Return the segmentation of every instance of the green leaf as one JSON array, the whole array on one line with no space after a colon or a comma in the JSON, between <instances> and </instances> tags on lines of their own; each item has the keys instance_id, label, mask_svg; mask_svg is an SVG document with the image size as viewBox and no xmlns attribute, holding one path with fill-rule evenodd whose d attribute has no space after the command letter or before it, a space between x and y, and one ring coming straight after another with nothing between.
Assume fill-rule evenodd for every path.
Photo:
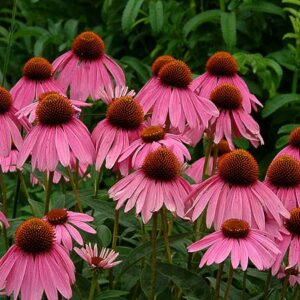
<instances>
[{"instance_id":1,"label":"green leaf","mask_svg":"<svg viewBox=\"0 0 300 300\"><path fill-rule=\"evenodd\" d=\"M135 22L139 11L142 4L143 4L143 0L129 0L126 5L122 15L121 25L123 30L125 33L129 33L131 30Z\"/></svg>"},{"instance_id":2,"label":"green leaf","mask_svg":"<svg viewBox=\"0 0 300 300\"><path fill-rule=\"evenodd\" d=\"M110 244L112 236L110 229L107 226L103 225L99 225L101 226L97 227L97 234L99 237L101 241L103 246L106 247Z\"/></svg>"},{"instance_id":3,"label":"green leaf","mask_svg":"<svg viewBox=\"0 0 300 300\"><path fill-rule=\"evenodd\" d=\"M163 2L161 1L151 1L149 4L149 17L150 23L152 30L155 35L161 32L161 31L163 27L164 19L163 6Z\"/></svg>"},{"instance_id":4,"label":"green leaf","mask_svg":"<svg viewBox=\"0 0 300 300\"><path fill-rule=\"evenodd\" d=\"M288 143L289 135L285 135L283 136L282 136L277 140L275 145L276 149L279 149L283 147Z\"/></svg>"},{"instance_id":5,"label":"green leaf","mask_svg":"<svg viewBox=\"0 0 300 300\"><path fill-rule=\"evenodd\" d=\"M251 1L253 2L248 2L244 3L238 7L242 10L247 11L252 11L264 13L273 14L281 16L284 16L285 14L281 7L267 1Z\"/></svg>"},{"instance_id":6,"label":"green leaf","mask_svg":"<svg viewBox=\"0 0 300 300\"><path fill-rule=\"evenodd\" d=\"M65 23L64 28L64 29L69 38L73 38L75 35L77 31L78 27L78 20L72 19L70 19Z\"/></svg>"},{"instance_id":7,"label":"green leaf","mask_svg":"<svg viewBox=\"0 0 300 300\"><path fill-rule=\"evenodd\" d=\"M293 4L300 6L300 0L282 0L282 3L286 3Z\"/></svg>"},{"instance_id":8,"label":"green leaf","mask_svg":"<svg viewBox=\"0 0 300 300\"><path fill-rule=\"evenodd\" d=\"M33 214L37 217L42 217L44 214L44 207L43 203L30 199L28 199L28 201L32 209Z\"/></svg>"},{"instance_id":9,"label":"green leaf","mask_svg":"<svg viewBox=\"0 0 300 300\"><path fill-rule=\"evenodd\" d=\"M120 290L107 290L105 291L101 291L99 295L96 298L95 296L95 300L102 300L113 299L117 299L119 300L121 296L125 296L129 294L129 292Z\"/></svg>"},{"instance_id":10,"label":"green leaf","mask_svg":"<svg viewBox=\"0 0 300 300\"><path fill-rule=\"evenodd\" d=\"M265 106L262 112L263 119L269 116L275 112L279 109L287 104L297 102L299 101L300 103L300 95L298 94L280 94L266 101Z\"/></svg>"},{"instance_id":11,"label":"green leaf","mask_svg":"<svg viewBox=\"0 0 300 300\"><path fill-rule=\"evenodd\" d=\"M220 19L220 10L208 10L198 14L192 18L184 25L183 30L184 35L186 36L191 32L193 31L202 24L209 22L218 22Z\"/></svg>"},{"instance_id":12,"label":"green leaf","mask_svg":"<svg viewBox=\"0 0 300 300\"><path fill-rule=\"evenodd\" d=\"M159 263L157 267L159 273L163 274L165 276L175 283L178 287L182 288L185 295L188 296L193 296L202 295L202 299L210 299L210 291L209 287L203 278L203 277L189 271L185 268L180 267L175 265L172 265L164 263Z\"/></svg>"},{"instance_id":13,"label":"green leaf","mask_svg":"<svg viewBox=\"0 0 300 300\"><path fill-rule=\"evenodd\" d=\"M125 56L123 57L122 57L121 61L131 67L137 74L141 79L144 83L145 82L149 79L150 75L150 69L144 64L139 60L134 57L129 56Z\"/></svg>"},{"instance_id":14,"label":"green leaf","mask_svg":"<svg viewBox=\"0 0 300 300\"><path fill-rule=\"evenodd\" d=\"M224 41L225 41L226 45L230 48L234 47L236 44L236 16L234 12L222 12L221 15L221 29Z\"/></svg>"},{"instance_id":15,"label":"green leaf","mask_svg":"<svg viewBox=\"0 0 300 300\"><path fill-rule=\"evenodd\" d=\"M287 124L282 126L281 126L278 131L277 133L280 134L284 134L288 133L288 134L296 128L299 127L299 124Z\"/></svg>"}]
</instances>

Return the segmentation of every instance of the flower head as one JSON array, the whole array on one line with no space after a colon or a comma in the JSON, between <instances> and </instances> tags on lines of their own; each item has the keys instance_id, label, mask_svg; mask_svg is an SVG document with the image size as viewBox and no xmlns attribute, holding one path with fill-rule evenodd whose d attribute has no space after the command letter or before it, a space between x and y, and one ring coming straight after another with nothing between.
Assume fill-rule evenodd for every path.
<instances>
[{"instance_id":1,"label":"flower head","mask_svg":"<svg viewBox=\"0 0 300 300\"><path fill-rule=\"evenodd\" d=\"M92 269L109 269L121 263L123 261L116 261L116 260L119 255L119 253L112 250L105 248L101 248L98 252L98 247L96 243L93 248L90 242L89 244L84 245L86 246L79 249L79 248L75 247L74 250L81 258L87 262Z\"/></svg>"},{"instance_id":2,"label":"flower head","mask_svg":"<svg viewBox=\"0 0 300 300\"><path fill-rule=\"evenodd\" d=\"M36 108L36 113L37 123L26 136L18 157L17 167L21 168L25 162L29 155L31 155L32 170L37 168L41 171L54 171L59 162L65 167L70 166L71 162L70 153L72 152L77 159L83 163L92 164L94 160L95 151L94 146L87 128L75 115L75 110L69 99L57 93L48 93L38 104Z\"/></svg>"},{"instance_id":3,"label":"flower head","mask_svg":"<svg viewBox=\"0 0 300 300\"><path fill-rule=\"evenodd\" d=\"M53 64L54 71L59 73L57 82L65 92L70 86L70 95L72 99L77 99L83 101L85 101L90 95L94 101L98 99L99 88L104 88L117 85L121 86L125 86L125 76L120 66L105 53L105 44L100 36L93 32L88 31L80 34L73 41L71 50L63 54L54 61Z\"/></svg>"},{"instance_id":4,"label":"flower head","mask_svg":"<svg viewBox=\"0 0 300 300\"><path fill-rule=\"evenodd\" d=\"M208 125L210 118L218 116L218 110L212 102L205 98L199 97L192 92L190 88L190 84L192 81L192 74L190 69L184 62L177 60L171 60L160 67L158 74L158 80L154 80L152 84L145 87L135 96L142 106L145 113L152 112L152 124L155 125L163 126L169 117L171 127L178 129L180 133L184 132L187 126L193 129L199 130L202 133Z\"/></svg>"},{"instance_id":5,"label":"flower head","mask_svg":"<svg viewBox=\"0 0 300 300\"><path fill-rule=\"evenodd\" d=\"M282 223L281 216L289 218L289 213L278 198L268 187L258 180L259 169L256 161L250 153L244 150L234 150L224 155L218 162L217 174L211 177L197 186L189 196L186 202L191 207L187 207L187 214L194 222L207 206L206 224L210 228L213 222L216 229L220 228L222 223L227 219L232 218L242 219L248 222L252 228L258 228L265 231L266 215L273 217L279 225Z\"/></svg>"},{"instance_id":6,"label":"flower head","mask_svg":"<svg viewBox=\"0 0 300 300\"><path fill-rule=\"evenodd\" d=\"M33 218L24 222L17 228L15 236L15 243L0 260L0 271L2 275L0 279L0 288L5 290L6 295L13 295L16 300L20 292L23 300L36 300L41 299L44 292L49 299L58 299L57 291L64 297L68 299L72 297L72 291L71 286L75 281L75 268L73 263L63 247L58 244L55 240L55 234L50 224L40 219Z\"/></svg>"},{"instance_id":7,"label":"flower head","mask_svg":"<svg viewBox=\"0 0 300 300\"><path fill-rule=\"evenodd\" d=\"M73 238L79 245L83 245L83 240L77 228L81 229L83 231L93 234L97 233L93 228L86 223L94 220L95 219L87 214L69 211L65 209L53 209L46 214L43 219L52 225L54 229L56 237L56 241L61 244L69 251L71 251L73 247L72 240Z\"/></svg>"},{"instance_id":8,"label":"flower head","mask_svg":"<svg viewBox=\"0 0 300 300\"><path fill-rule=\"evenodd\" d=\"M52 66L46 58L40 57L33 57L26 62L23 67L23 76L15 85L10 91L13 97L14 101L14 105L18 110L24 107L29 105L36 100L37 100L40 95L45 92L52 91L62 93L61 89L53 79L53 71Z\"/></svg>"},{"instance_id":9,"label":"flower head","mask_svg":"<svg viewBox=\"0 0 300 300\"><path fill-rule=\"evenodd\" d=\"M300 190L300 162L295 159L291 156L287 155L282 155L276 157L272 162L268 168L266 176L265 182L268 186L278 197L283 203L285 207L289 210L300 205L300 198L298 201Z\"/></svg>"},{"instance_id":10,"label":"flower head","mask_svg":"<svg viewBox=\"0 0 300 300\"><path fill-rule=\"evenodd\" d=\"M241 136L247 139L256 147L260 144L263 144L263 140L260 134L260 130L259 126L251 116L242 108L243 98L241 92L237 87L229 83L224 83L219 85L214 89L212 91L210 95L210 99L218 108L221 114L217 117L212 119L211 125L215 132L214 142L219 143L222 138L226 138L231 149L234 149L232 138L234 134L239 137Z\"/></svg>"},{"instance_id":11,"label":"flower head","mask_svg":"<svg viewBox=\"0 0 300 300\"><path fill-rule=\"evenodd\" d=\"M280 279L284 280L288 273L289 275L289 283L291 287L295 286L296 282L298 284L300 284L300 273L298 268L288 268L287 270L283 264L280 268L280 270L277 276Z\"/></svg>"},{"instance_id":12,"label":"flower head","mask_svg":"<svg viewBox=\"0 0 300 300\"><path fill-rule=\"evenodd\" d=\"M127 159L129 159L132 165L133 169L138 169L142 167L144 161L146 156L151 152L163 146L171 150L177 157L181 164L183 164L185 160L189 160L191 158L188 149L184 146L183 142L187 143L186 139L182 135L178 135L166 132L164 128L160 126L150 125L146 125L140 133L139 138L129 145L123 152L118 161L121 162Z\"/></svg>"},{"instance_id":13,"label":"flower head","mask_svg":"<svg viewBox=\"0 0 300 300\"><path fill-rule=\"evenodd\" d=\"M231 256L231 264L235 270L240 264L243 271L247 270L248 263L248 259L254 264L257 269L262 270L270 268L274 262L276 257L280 252L276 245L268 236L265 232L256 229L252 229L246 221L239 219L228 219L222 224L221 229L188 246L188 252L194 252L209 248L201 259L199 267L202 268L205 264L210 265L214 263L220 263L226 260L229 255Z\"/></svg>"},{"instance_id":14,"label":"flower head","mask_svg":"<svg viewBox=\"0 0 300 300\"><path fill-rule=\"evenodd\" d=\"M28 124L23 118L19 120L15 117L16 109L13 105L13 100L12 96L9 91L2 87L0 87L0 156L7 157L10 153L13 143L18 150L20 148L23 142L22 137L20 132L21 126L28 130Z\"/></svg>"},{"instance_id":15,"label":"flower head","mask_svg":"<svg viewBox=\"0 0 300 300\"><path fill-rule=\"evenodd\" d=\"M114 99L108 106L105 119L99 122L93 131L92 138L96 147L96 151L97 155L96 160L96 169L100 170L104 161L106 161L105 167L109 169L115 168L119 169L122 175L128 174L130 165L128 160L118 163L118 160L122 152L134 141L139 138L139 134L143 127L144 113L139 103L131 95L127 95Z\"/></svg>"},{"instance_id":16,"label":"flower head","mask_svg":"<svg viewBox=\"0 0 300 300\"><path fill-rule=\"evenodd\" d=\"M238 65L236 59L229 53L224 51L220 51L211 56L207 62L206 67L206 72L202 75L193 80L191 88L194 91L200 96L207 98L211 95L212 92L218 85L227 83L235 86L239 88L242 101L242 106L248 114L250 113L252 108L256 109L257 105L262 107L262 105L253 94L251 94L244 80L237 74L238 70Z\"/></svg>"},{"instance_id":17,"label":"flower head","mask_svg":"<svg viewBox=\"0 0 300 300\"><path fill-rule=\"evenodd\" d=\"M276 158L283 155L288 155L294 158L299 161L300 161L300 127L296 127L290 134L289 136L288 145L281 150L277 155L275 158Z\"/></svg>"},{"instance_id":18,"label":"flower head","mask_svg":"<svg viewBox=\"0 0 300 300\"><path fill-rule=\"evenodd\" d=\"M160 147L160 148L148 154L143 163L142 168L127 176L114 185L109 191L109 196L118 202L116 208L117 210L125 204L125 212L127 212L135 206L137 215L141 213L144 224L147 223L150 219L153 213L159 210L164 204L167 209L179 216L183 218L184 212L184 205L183 200L191 190L190 184L180 176L181 166L176 156L167 147Z\"/></svg>"}]
</instances>

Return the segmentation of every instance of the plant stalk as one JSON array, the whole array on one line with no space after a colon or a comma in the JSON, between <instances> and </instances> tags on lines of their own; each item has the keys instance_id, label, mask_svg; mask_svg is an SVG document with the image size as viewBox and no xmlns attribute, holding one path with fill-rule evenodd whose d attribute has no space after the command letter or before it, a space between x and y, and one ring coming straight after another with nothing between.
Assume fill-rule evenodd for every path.
<instances>
[{"instance_id":1,"label":"plant stalk","mask_svg":"<svg viewBox=\"0 0 300 300\"><path fill-rule=\"evenodd\" d=\"M79 211L79 212L83 213L83 210L80 199L80 195L76 184L73 177L72 172L70 168L71 167L67 167L65 168L67 173L73 190L75 197L77 207Z\"/></svg>"},{"instance_id":2,"label":"plant stalk","mask_svg":"<svg viewBox=\"0 0 300 300\"><path fill-rule=\"evenodd\" d=\"M224 266L224 262L223 262L219 264L219 266L216 279L216 287L215 296L215 300L219 300L220 294L220 290L222 275Z\"/></svg>"},{"instance_id":3,"label":"plant stalk","mask_svg":"<svg viewBox=\"0 0 300 300\"><path fill-rule=\"evenodd\" d=\"M158 218L158 214L156 211L153 215L152 220L152 230L151 239L152 245L151 264L151 288L149 298L149 300L155 300L156 291L157 273L157 257L156 259L157 251L157 228Z\"/></svg>"},{"instance_id":4,"label":"plant stalk","mask_svg":"<svg viewBox=\"0 0 300 300\"><path fill-rule=\"evenodd\" d=\"M233 279L233 275L234 271L232 266L230 262L229 272L228 273L227 286L225 291L223 300L228 300L229 295L232 284Z\"/></svg>"},{"instance_id":5,"label":"plant stalk","mask_svg":"<svg viewBox=\"0 0 300 300\"><path fill-rule=\"evenodd\" d=\"M171 250L170 246L168 232L169 234L168 225L168 218L167 211L165 207L162 207L161 212L161 220L163 228L163 234L165 246L166 256L169 263L170 264L172 264L172 257Z\"/></svg>"},{"instance_id":6,"label":"plant stalk","mask_svg":"<svg viewBox=\"0 0 300 300\"><path fill-rule=\"evenodd\" d=\"M44 213L45 215L49 212L50 200L52 185L53 183L54 171L50 171L52 172L49 172L49 175L46 181L46 191L45 204ZM46 175L47 177L47 174Z\"/></svg>"},{"instance_id":7,"label":"plant stalk","mask_svg":"<svg viewBox=\"0 0 300 300\"><path fill-rule=\"evenodd\" d=\"M95 295L95 292L97 288L98 282L98 273L99 272L95 271L93 272L93 276L90 288L88 300L93 300Z\"/></svg>"}]
</instances>

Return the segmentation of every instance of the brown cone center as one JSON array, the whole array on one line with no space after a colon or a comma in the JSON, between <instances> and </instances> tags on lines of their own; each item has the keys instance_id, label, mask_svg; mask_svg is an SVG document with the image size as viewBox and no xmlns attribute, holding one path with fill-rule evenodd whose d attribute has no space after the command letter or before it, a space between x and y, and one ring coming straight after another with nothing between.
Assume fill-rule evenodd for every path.
<instances>
[{"instance_id":1,"label":"brown cone center","mask_svg":"<svg viewBox=\"0 0 300 300\"><path fill-rule=\"evenodd\" d=\"M67 222L68 218L68 215L67 210L63 209L54 209L50 211L49 211L47 215L47 220L50 224L55 225L63 224Z\"/></svg>"},{"instance_id":2,"label":"brown cone center","mask_svg":"<svg viewBox=\"0 0 300 300\"><path fill-rule=\"evenodd\" d=\"M212 75L221 76L232 76L236 74L238 70L238 66L237 62L233 56L229 53L224 51L220 51L211 56L207 62L206 67L206 71L212 74Z\"/></svg>"},{"instance_id":3,"label":"brown cone center","mask_svg":"<svg viewBox=\"0 0 300 300\"><path fill-rule=\"evenodd\" d=\"M23 68L23 75L29 79L34 80L44 80L49 79L52 75L52 66L47 59L46 59L42 57L33 57L26 62Z\"/></svg>"},{"instance_id":4,"label":"brown cone center","mask_svg":"<svg viewBox=\"0 0 300 300\"><path fill-rule=\"evenodd\" d=\"M166 64L174 60L175 60L175 58L169 55L161 55L163 56L159 56L153 63L151 67L152 73L154 76L158 76L158 74L161 68Z\"/></svg>"},{"instance_id":5,"label":"brown cone center","mask_svg":"<svg viewBox=\"0 0 300 300\"><path fill-rule=\"evenodd\" d=\"M12 106L12 97L10 93L4 88L0 86L0 115L3 114L4 114L9 111Z\"/></svg>"},{"instance_id":6,"label":"brown cone center","mask_svg":"<svg viewBox=\"0 0 300 300\"><path fill-rule=\"evenodd\" d=\"M155 141L158 141L164 138L165 132L163 128L159 126L152 126L144 128L141 134L141 136L144 142L147 143L151 143Z\"/></svg>"},{"instance_id":7,"label":"brown cone center","mask_svg":"<svg viewBox=\"0 0 300 300\"><path fill-rule=\"evenodd\" d=\"M290 211L290 219L287 219L285 225L286 223L286 227L292 234L299 235L300 235L300 208L295 208Z\"/></svg>"},{"instance_id":8,"label":"brown cone center","mask_svg":"<svg viewBox=\"0 0 300 300\"><path fill-rule=\"evenodd\" d=\"M250 227L248 223L246 221L238 219L229 219L224 222L221 228L222 232L223 233L225 237L237 239L243 238L247 237L248 233L249 233Z\"/></svg>"}]
</instances>

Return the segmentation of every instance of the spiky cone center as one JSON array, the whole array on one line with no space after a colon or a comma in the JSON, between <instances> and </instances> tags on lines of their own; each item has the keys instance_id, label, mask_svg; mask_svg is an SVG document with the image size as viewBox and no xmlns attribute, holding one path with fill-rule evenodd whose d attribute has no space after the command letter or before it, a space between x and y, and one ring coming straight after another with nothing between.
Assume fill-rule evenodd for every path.
<instances>
[{"instance_id":1,"label":"spiky cone center","mask_svg":"<svg viewBox=\"0 0 300 300\"><path fill-rule=\"evenodd\" d=\"M227 219L223 224L221 228L221 230L224 236L229 238L238 239L246 238L248 236L250 228L249 224L246 221L238 219Z\"/></svg>"},{"instance_id":2,"label":"spiky cone center","mask_svg":"<svg viewBox=\"0 0 300 300\"><path fill-rule=\"evenodd\" d=\"M290 134L289 139L289 144L293 146L293 147L300 148L300 127L297 127L297 128L293 130Z\"/></svg>"},{"instance_id":3,"label":"spiky cone center","mask_svg":"<svg viewBox=\"0 0 300 300\"><path fill-rule=\"evenodd\" d=\"M121 128L128 130L133 130L138 128L141 124L143 122L144 116L143 110L139 103L131 96L124 96L114 100L109 106L106 113L106 117L113 126Z\"/></svg>"},{"instance_id":4,"label":"spiky cone center","mask_svg":"<svg viewBox=\"0 0 300 300\"><path fill-rule=\"evenodd\" d=\"M50 93L46 93L40 96L40 100L37 106L36 113L37 119L41 124L48 125L57 125L66 123L71 120L75 112L74 108L73 108L69 99L55 92Z\"/></svg>"},{"instance_id":5,"label":"spiky cone center","mask_svg":"<svg viewBox=\"0 0 300 300\"><path fill-rule=\"evenodd\" d=\"M72 44L72 49L76 56L81 59L88 60L94 60L99 58L104 54L105 50L105 45L101 37L97 35L97 34L93 32L88 31L80 34L75 38Z\"/></svg>"},{"instance_id":6,"label":"spiky cone center","mask_svg":"<svg viewBox=\"0 0 300 300\"><path fill-rule=\"evenodd\" d=\"M142 168L147 177L155 180L166 181L171 181L176 178L176 176L180 175L180 164L177 158L172 151L164 147L162 147L148 154L145 159Z\"/></svg>"},{"instance_id":7,"label":"spiky cone center","mask_svg":"<svg viewBox=\"0 0 300 300\"><path fill-rule=\"evenodd\" d=\"M103 260L104 259L98 256L95 256L91 258L91 264L95 266L98 266Z\"/></svg>"},{"instance_id":8,"label":"spiky cone center","mask_svg":"<svg viewBox=\"0 0 300 300\"><path fill-rule=\"evenodd\" d=\"M286 271L284 271L286 275L289 274L292 276L298 276L300 274L297 268L293 267L295 268L289 268L284 270Z\"/></svg>"},{"instance_id":9,"label":"spiky cone center","mask_svg":"<svg viewBox=\"0 0 300 300\"><path fill-rule=\"evenodd\" d=\"M226 83L218 86L211 92L210 98L213 103L219 108L223 109L232 110L239 108L241 106L243 98L238 88L231 84Z\"/></svg>"},{"instance_id":10,"label":"spiky cone center","mask_svg":"<svg viewBox=\"0 0 300 300\"><path fill-rule=\"evenodd\" d=\"M67 210L63 209L54 209L50 211L49 211L47 215L47 220L50 224L55 225L63 224L67 222L68 218L68 215Z\"/></svg>"},{"instance_id":11,"label":"spiky cone center","mask_svg":"<svg viewBox=\"0 0 300 300\"><path fill-rule=\"evenodd\" d=\"M142 140L146 143L151 143L155 141L158 141L163 139L165 135L165 132L163 128L159 126L151 126L143 129L143 130L141 133Z\"/></svg>"},{"instance_id":12,"label":"spiky cone center","mask_svg":"<svg viewBox=\"0 0 300 300\"><path fill-rule=\"evenodd\" d=\"M285 222L286 227L290 233L297 235L300 235L300 208L295 208L290 211L290 219L287 219Z\"/></svg>"},{"instance_id":13,"label":"spiky cone center","mask_svg":"<svg viewBox=\"0 0 300 300\"><path fill-rule=\"evenodd\" d=\"M174 60L175 60L175 58L169 55L164 55L160 56L153 62L151 67L152 73L154 76L158 76L158 74L161 68L166 64Z\"/></svg>"},{"instance_id":14,"label":"spiky cone center","mask_svg":"<svg viewBox=\"0 0 300 300\"><path fill-rule=\"evenodd\" d=\"M218 164L219 176L226 182L231 185L237 185L246 186L250 185L254 183L258 180L259 170L258 164L252 155L248 151L244 150L238 149L223 155L221 159L218 160Z\"/></svg>"},{"instance_id":15,"label":"spiky cone center","mask_svg":"<svg viewBox=\"0 0 300 300\"><path fill-rule=\"evenodd\" d=\"M174 87L182 88L186 88L192 81L192 73L190 69L183 61L177 60L173 60L166 64L162 67L161 68L158 74L158 76L163 84Z\"/></svg>"},{"instance_id":16,"label":"spiky cone center","mask_svg":"<svg viewBox=\"0 0 300 300\"><path fill-rule=\"evenodd\" d=\"M238 65L236 60L230 53L223 51L219 51L221 52L217 52L209 58L206 64L206 71L213 75L218 76L232 76L236 74L238 70Z\"/></svg>"},{"instance_id":17,"label":"spiky cone center","mask_svg":"<svg viewBox=\"0 0 300 300\"><path fill-rule=\"evenodd\" d=\"M12 102L13 102L11 94L3 87L0 87L0 115L3 114L4 114L10 110L12 106Z\"/></svg>"},{"instance_id":18,"label":"spiky cone center","mask_svg":"<svg viewBox=\"0 0 300 300\"><path fill-rule=\"evenodd\" d=\"M26 62L23 68L23 75L29 79L33 80L40 81L48 79L52 76L52 66L48 60L42 57L33 57Z\"/></svg>"},{"instance_id":19,"label":"spiky cone center","mask_svg":"<svg viewBox=\"0 0 300 300\"><path fill-rule=\"evenodd\" d=\"M273 160L269 167L267 171L267 175L270 181L274 186L281 187L290 187L298 185L300 182L300 164L297 160L292 157L288 155L282 155L284 156L280 156Z\"/></svg>"},{"instance_id":20,"label":"spiky cone center","mask_svg":"<svg viewBox=\"0 0 300 300\"><path fill-rule=\"evenodd\" d=\"M48 223L40 219L36 218L32 218L26 221L25 221L17 228L15 236L16 244L19 248L28 253L36 253L49 252L53 246L55 235L52 226Z\"/></svg>"}]
</instances>

